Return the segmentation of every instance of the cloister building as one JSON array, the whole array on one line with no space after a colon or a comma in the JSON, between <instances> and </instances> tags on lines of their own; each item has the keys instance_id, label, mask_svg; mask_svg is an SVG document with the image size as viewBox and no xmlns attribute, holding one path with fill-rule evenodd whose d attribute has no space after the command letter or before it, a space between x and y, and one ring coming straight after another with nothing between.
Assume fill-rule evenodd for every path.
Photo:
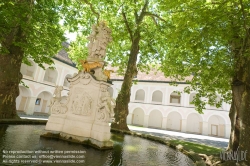
<instances>
[{"instance_id":1,"label":"cloister building","mask_svg":"<svg viewBox=\"0 0 250 166\"><path fill-rule=\"evenodd\" d=\"M151 74L139 73L137 78L138 82L132 86L129 108L129 114L127 118L127 123L129 124L152 128L156 128L160 129L214 136L220 137L229 138L230 134L230 120L228 114L229 114L230 104L223 103L221 108L217 108L214 106L207 105L204 114L199 114L191 103L196 92L189 94L183 93L179 94L175 91L183 91L187 84L181 82L176 86L171 86L169 81L161 74L155 75L151 72ZM73 77L78 71L73 62L68 57L67 53L63 50L62 50L53 58L55 70L49 69L47 65L45 71L41 68L30 59L32 66L28 66L22 63L21 72L23 75L23 81L29 88L22 85L19 86L20 94L16 100L16 105L17 109L31 115L37 112L44 113L49 113L49 104L54 92L55 85L59 85L64 87L62 94L64 100L65 100L69 91L69 84L66 78ZM112 97L116 99L122 84L122 78L112 74L111 77L113 85L110 87L109 91ZM219 95L217 100L220 100Z\"/></svg>"}]
</instances>

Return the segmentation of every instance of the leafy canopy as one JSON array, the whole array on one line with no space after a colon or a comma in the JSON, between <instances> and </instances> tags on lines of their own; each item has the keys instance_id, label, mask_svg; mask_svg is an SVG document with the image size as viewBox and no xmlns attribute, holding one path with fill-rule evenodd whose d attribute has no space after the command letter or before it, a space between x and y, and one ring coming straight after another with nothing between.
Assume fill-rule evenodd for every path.
<instances>
[{"instance_id":1,"label":"leafy canopy","mask_svg":"<svg viewBox=\"0 0 250 166\"><path fill-rule=\"evenodd\" d=\"M65 15L65 8L72 4L64 4L60 1L46 0L39 0L33 1L23 0L5 0L0 2L0 52L1 56L4 55L11 54L8 49L13 44L21 47L24 53L23 62L28 65L31 65L28 59L30 58L34 60L40 67L44 67L43 63L52 64L53 62L51 58L62 48L62 42L66 40L64 36L64 30L59 23L62 19L70 16L69 14ZM22 37L17 37L17 30L19 27L22 31Z\"/></svg>"},{"instance_id":2,"label":"leafy canopy","mask_svg":"<svg viewBox=\"0 0 250 166\"><path fill-rule=\"evenodd\" d=\"M206 104L221 106L222 101L230 102L232 94L231 93L231 85L233 76L237 71L235 51L234 42L241 46L243 45L242 39L247 36L250 23L249 11L249 1L245 0L223 0L213 1L185 0L175 1L167 0L164 9L167 14L168 12L168 21L172 26L168 27L169 29L166 34L166 39L167 53L162 59L162 71L164 71L165 75L172 77L176 80L180 80L184 77L192 75L191 85L184 90L189 93L193 91L198 92L195 98L194 102L197 107L196 109L200 112L204 109ZM216 102L217 94L221 95L221 102ZM246 52L240 56L249 56L249 52Z\"/></svg>"},{"instance_id":3,"label":"leafy canopy","mask_svg":"<svg viewBox=\"0 0 250 166\"><path fill-rule=\"evenodd\" d=\"M155 67L160 61L160 57L164 55L166 51L164 44L166 39L164 35L164 31L167 30L167 23L162 17L164 13L159 9L164 7L164 1L123 1L119 0L113 1L106 0L98 1L93 0L89 1L83 1L80 6L76 5L85 13L79 18L78 27L80 27L79 35L75 42L71 43L70 56L76 63L81 59L86 58L88 50L86 46L88 42L87 37L90 34L91 26L102 20L104 20L112 31L113 42L108 47L106 60L114 66L119 66L118 72L123 74L128 62L129 54L134 35L136 30L139 30L141 35L139 57L137 65L141 71L147 71L151 67ZM141 20L137 17L141 16ZM143 10L144 6L146 10Z\"/></svg>"}]
</instances>

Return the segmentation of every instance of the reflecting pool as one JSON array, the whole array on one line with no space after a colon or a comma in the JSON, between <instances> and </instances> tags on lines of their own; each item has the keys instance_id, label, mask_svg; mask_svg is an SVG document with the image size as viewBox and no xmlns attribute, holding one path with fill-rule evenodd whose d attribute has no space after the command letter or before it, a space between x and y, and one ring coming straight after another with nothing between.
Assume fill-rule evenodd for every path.
<instances>
[{"instance_id":1,"label":"reflecting pool","mask_svg":"<svg viewBox=\"0 0 250 166\"><path fill-rule=\"evenodd\" d=\"M35 165L43 166L50 165L65 165L98 166L170 166L189 166L194 165L191 159L181 153L162 144L138 137L127 135L112 133L112 140L114 143L114 148L111 150L107 150L101 151L85 145L80 145L75 143L67 142L62 140L45 138L40 137L45 128L45 125L0 125L0 165Z\"/></svg>"}]
</instances>

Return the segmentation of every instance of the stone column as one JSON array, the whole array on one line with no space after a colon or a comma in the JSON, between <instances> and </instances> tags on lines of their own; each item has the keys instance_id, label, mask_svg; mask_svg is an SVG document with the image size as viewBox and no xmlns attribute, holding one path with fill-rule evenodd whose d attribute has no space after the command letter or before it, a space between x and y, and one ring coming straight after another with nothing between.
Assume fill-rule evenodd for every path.
<instances>
[{"instance_id":1,"label":"stone column","mask_svg":"<svg viewBox=\"0 0 250 166\"><path fill-rule=\"evenodd\" d=\"M144 120L143 127L148 127L148 125L149 115L144 115Z\"/></svg>"},{"instance_id":2,"label":"stone column","mask_svg":"<svg viewBox=\"0 0 250 166\"><path fill-rule=\"evenodd\" d=\"M225 124L225 138L230 138L231 130L231 124Z\"/></svg>"},{"instance_id":3,"label":"stone column","mask_svg":"<svg viewBox=\"0 0 250 166\"><path fill-rule=\"evenodd\" d=\"M202 135L208 135L208 122L204 122L203 120L202 131Z\"/></svg>"},{"instance_id":4,"label":"stone column","mask_svg":"<svg viewBox=\"0 0 250 166\"><path fill-rule=\"evenodd\" d=\"M25 110L26 114L31 115L33 115L35 107L35 104L37 97L29 97L27 102L26 105Z\"/></svg>"},{"instance_id":5,"label":"stone column","mask_svg":"<svg viewBox=\"0 0 250 166\"><path fill-rule=\"evenodd\" d=\"M181 132L186 132L187 124L187 119L182 119L181 122Z\"/></svg>"},{"instance_id":6,"label":"stone column","mask_svg":"<svg viewBox=\"0 0 250 166\"><path fill-rule=\"evenodd\" d=\"M166 130L167 122L167 117L163 117L162 124L161 128Z\"/></svg>"}]
</instances>

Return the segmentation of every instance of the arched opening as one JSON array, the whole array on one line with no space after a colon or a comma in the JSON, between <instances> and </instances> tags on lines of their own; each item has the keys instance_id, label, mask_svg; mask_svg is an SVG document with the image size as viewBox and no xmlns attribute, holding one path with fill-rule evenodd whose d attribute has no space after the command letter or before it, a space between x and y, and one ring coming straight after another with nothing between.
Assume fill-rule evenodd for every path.
<instances>
[{"instance_id":1,"label":"arched opening","mask_svg":"<svg viewBox=\"0 0 250 166\"><path fill-rule=\"evenodd\" d=\"M132 124L135 125L139 126L143 126L144 122L144 111L142 109L138 108L137 108L133 111L132 120Z\"/></svg>"},{"instance_id":2,"label":"arched opening","mask_svg":"<svg viewBox=\"0 0 250 166\"><path fill-rule=\"evenodd\" d=\"M225 122L223 118L217 115L212 115L208 120L208 135L221 137L225 137Z\"/></svg>"},{"instance_id":3,"label":"arched opening","mask_svg":"<svg viewBox=\"0 0 250 166\"><path fill-rule=\"evenodd\" d=\"M44 77L44 81L46 81L52 83L56 83L57 78L58 74L57 70L53 70L48 68L49 69L46 69Z\"/></svg>"},{"instance_id":4,"label":"arched opening","mask_svg":"<svg viewBox=\"0 0 250 166\"><path fill-rule=\"evenodd\" d=\"M21 65L21 71L22 75L34 78L35 70L36 70L36 66L34 62L33 61L29 61L31 65L32 66L29 66L23 63Z\"/></svg>"},{"instance_id":5,"label":"arched opening","mask_svg":"<svg viewBox=\"0 0 250 166\"><path fill-rule=\"evenodd\" d=\"M196 95L196 93L191 93L189 97L189 103L190 105L194 105L193 101Z\"/></svg>"},{"instance_id":6,"label":"arched opening","mask_svg":"<svg viewBox=\"0 0 250 166\"><path fill-rule=\"evenodd\" d=\"M217 106L216 105L221 102L221 99L218 95L215 100L215 103L211 104L210 107L213 108L217 108Z\"/></svg>"},{"instance_id":7,"label":"arched opening","mask_svg":"<svg viewBox=\"0 0 250 166\"><path fill-rule=\"evenodd\" d=\"M25 110L27 106L29 98L31 95L30 89L27 88L23 86L19 86L19 90L20 94L19 95L16 99L16 109L19 111L25 112Z\"/></svg>"},{"instance_id":8,"label":"arched opening","mask_svg":"<svg viewBox=\"0 0 250 166\"><path fill-rule=\"evenodd\" d=\"M202 132L202 118L196 113L192 113L188 115L187 120L187 132L192 133L201 134Z\"/></svg>"},{"instance_id":9,"label":"arched opening","mask_svg":"<svg viewBox=\"0 0 250 166\"><path fill-rule=\"evenodd\" d=\"M69 74L67 74L64 79L64 83L63 86L68 87L69 87L70 84L67 79L70 78L71 78L73 77Z\"/></svg>"},{"instance_id":10,"label":"arched opening","mask_svg":"<svg viewBox=\"0 0 250 166\"><path fill-rule=\"evenodd\" d=\"M145 93L144 90L141 89L136 91L135 100L144 101L145 97Z\"/></svg>"},{"instance_id":11,"label":"arched opening","mask_svg":"<svg viewBox=\"0 0 250 166\"><path fill-rule=\"evenodd\" d=\"M180 114L177 112L171 112L167 117L167 128L168 130L181 131L181 119L182 119Z\"/></svg>"},{"instance_id":12,"label":"arched opening","mask_svg":"<svg viewBox=\"0 0 250 166\"><path fill-rule=\"evenodd\" d=\"M152 95L152 102L162 102L162 97L163 95L161 91L157 90L158 91L154 91Z\"/></svg>"},{"instance_id":13,"label":"arched opening","mask_svg":"<svg viewBox=\"0 0 250 166\"><path fill-rule=\"evenodd\" d=\"M114 88L110 87L108 88L108 92L109 92L111 97L113 97L113 89Z\"/></svg>"},{"instance_id":14,"label":"arched opening","mask_svg":"<svg viewBox=\"0 0 250 166\"><path fill-rule=\"evenodd\" d=\"M162 128L162 121L163 117L161 112L157 110L154 110L150 112L149 117L148 126L152 128Z\"/></svg>"},{"instance_id":15,"label":"arched opening","mask_svg":"<svg viewBox=\"0 0 250 166\"><path fill-rule=\"evenodd\" d=\"M48 113L49 111L49 107L48 107L50 103L50 101L52 98L52 94L48 92L44 91L45 92L41 92L37 97L35 104L35 110L34 112Z\"/></svg>"},{"instance_id":16,"label":"arched opening","mask_svg":"<svg viewBox=\"0 0 250 166\"><path fill-rule=\"evenodd\" d=\"M172 92L170 96L170 103L173 104L180 104L181 102L181 95L175 92Z\"/></svg>"}]
</instances>

